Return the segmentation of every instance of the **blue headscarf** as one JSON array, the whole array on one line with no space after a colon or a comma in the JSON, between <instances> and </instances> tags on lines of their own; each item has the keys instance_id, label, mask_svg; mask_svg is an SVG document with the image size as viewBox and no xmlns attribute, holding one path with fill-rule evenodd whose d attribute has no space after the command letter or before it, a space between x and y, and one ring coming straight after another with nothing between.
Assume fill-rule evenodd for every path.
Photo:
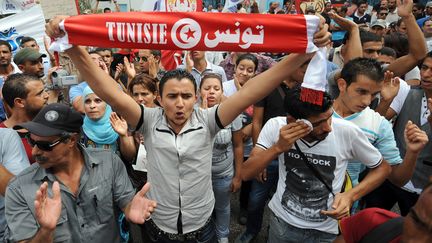
<instances>
[{"instance_id":1,"label":"blue headscarf","mask_svg":"<svg viewBox=\"0 0 432 243\"><path fill-rule=\"evenodd\" d=\"M112 109L107 103L104 115L99 119L95 121L90 119L87 115L84 118L83 126L83 130L85 134L89 139L98 144L104 145L108 145L112 144L116 142L119 136L113 129L110 122L110 116L112 112ZM83 92L83 102L85 102L87 95L94 93L90 87L86 87Z\"/></svg>"}]
</instances>

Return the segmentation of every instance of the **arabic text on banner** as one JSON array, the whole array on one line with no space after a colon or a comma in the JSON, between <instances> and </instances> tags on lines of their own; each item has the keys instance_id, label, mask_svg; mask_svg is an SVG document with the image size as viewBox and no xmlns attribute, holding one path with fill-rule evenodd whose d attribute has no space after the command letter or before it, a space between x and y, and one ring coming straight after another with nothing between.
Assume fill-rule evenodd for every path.
<instances>
[{"instance_id":1,"label":"arabic text on banner","mask_svg":"<svg viewBox=\"0 0 432 243\"><path fill-rule=\"evenodd\" d=\"M312 36L317 28L319 21L317 16L285 15L239 14L221 13L208 14L204 13L178 13L174 14L161 12L155 13L136 12L132 13L114 13L98 15L73 16L65 20L64 27L68 35L68 42L72 44L88 45L89 44L108 47L137 48L167 50L191 50L269 52L308 52L316 50L312 42ZM92 23L91 27L87 23Z\"/></svg>"}]
</instances>

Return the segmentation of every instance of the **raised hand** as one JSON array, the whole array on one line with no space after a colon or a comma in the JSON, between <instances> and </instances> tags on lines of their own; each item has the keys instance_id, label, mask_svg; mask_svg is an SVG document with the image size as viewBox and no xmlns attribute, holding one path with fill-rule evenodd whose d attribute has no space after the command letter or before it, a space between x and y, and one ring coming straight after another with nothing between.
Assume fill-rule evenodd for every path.
<instances>
[{"instance_id":1,"label":"raised hand","mask_svg":"<svg viewBox=\"0 0 432 243\"><path fill-rule=\"evenodd\" d=\"M115 74L114 75L114 79L117 80L118 80L121 73L121 71L122 73L124 69L124 65L122 63L118 63L116 66Z\"/></svg>"},{"instance_id":2,"label":"raised hand","mask_svg":"<svg viewBox=\"0 0 432 243\"><path fill-rule=\"evenodd\" d=\"M153 55L151 55L148 57L149 69L149 76L154 77L152 78L157 78L157 73L158 75L159 66L157 65L159 65L157 61Z\"/></svg>"},{"instance_id":3,"label":"raised hand","mask_svg":"<svg viewBox=\"0 0 432 243\"><path fill-rule=\"evenodd\" d=\"M191 51L186 51L185 55L186 61L186 71L190 73L191 72L194 65L194 62L191 57L190 52Z\"/></svg>"},{"instance_id":4,"label":"raised hand","mask_svg":"<svg viewBox=\"0 0 432 243\"><path fill-rule=\"evenodd\" d=\"M339 26L341 30L344 30L349 32L353 30L354 29L358 28L358 25L354 22L346 18L343 18L337 14L333 12L329 12L328 15L328 16L336 22Z\"/></svg>"},{"instance_id":5,"label":"raised hand","mask_svg":"<svg viewBox=\"0 0 432 243\"><path fill-rule=\"evenodd\" d=\"M59 182L55 181L52 187L53 196L51 199L48 195L48 183L44 182L37 191L34 203L36 219L39 224L41 228L52 231L56 229L57 222L60 216L62 207L60 191L60 187Z\"/></svg>"},{"instance_id":6,"label":"raised hand","mask_svg":"<svg viewBox=\"0 0 432 243\"><path fill-rule=\"evenodd\" d=\"M110 122L112 126L114 131L116 132L121 136L127 136L128 128L128 127L127 123L125 119L121 118L114 112L112 112L110 116Z\"/></svg>"},{"instance_id":7,"label":"raised hand","mask_svg":"<svg viewBox=\"0 0 432 243\"><path fill-rule=\"evenodd\" d=\"M207 94L205 94L205 95L201 97L202 102L201 103L201 108L206 109L208 108Z\"/></svg>"},{"instance_id":8,"label":"raised hand","mask_svg":"<svg viewBox=\"0 0 432 243\"><path fill-rule=\"evenodd\" d=\"M60 16L56 16L49 21L45 26L45 31L48 36L55 39L61 37L65 36L65 32L60 29L59 24L65 19L69 17L70 16L62 15L58 15Z\"/></svg>"},{"instance_id":9,"label":"raised hand","mask_svg":"<svg viewBox=\"0 0 432 243\"><path fill-rule=\"evenodd\" d=\"M393 78L394 74L390 71L386 71L384 77L383 85L382 89L380 93L382 99L388 101L392 101L397 95L399 91L400 85L400 81L398 77Z\"/></svg>"},{"instance_id":10,"label":"raised hand","mask_svg":"<svg viewBox=\"0 0 432 243\"><path fill-rule=\"evenodd\" d=\"M329 26L326 23L324 18L320 15L318 15L320 18L320 23L319 27L317 31L314 35L314 39L313 40L315 45L319 47L324 47L331 43L331 34L328 30Z\"/></svg>"},{"instance_id":11,"label":"raised hand","mask_svg":"<svg viewBox=\"0 0 432 243\"><path fill-rule=\"evenodd\" d=\"M146 183L142 189L135 195L133 199L128 205L125 211L124 212L128 220L132 222L133 223L139 224L143 224L144 222L150 218L151 214L154 210L156 208L157 204L155 201L147 199L145 195L149 190L150 188L150 184Z\"/></svg>"},{"instance_id":12,"label":"raised hand","mask_svg":"<svg viewBox=\"0 0 432 243\"><path fill-rule=\"evenodd\" d=\"M402 0L396 0L397 6L397 12L398 16L403 17L401 18L408 17L411 15L412 15L413 1L414 0L403 0L403 3Z\"/></svg>"},{"instance_id":13,"label":"raised hand","mask_svg":"<svg viewBox=\"0 0 432 243\"><path fill-rule=\"evenodd\" d=\"M425 147L428 142L428 137L426 133L422 130L415 124L410 121L408 121L405 128L404 134L405 142L407 146L407 150L408 150L414 153L419 153Z\"/></svg>"},{"instance_id":14,"label":"raised hand","mask_svg":"<svg viewBox=\"0 0 432 243\"><path fill-rule=\"evenodd\" d=\"M134 78L136 76L136 72L134 64L129 62L128 58L126 57L124 57L124 66L125 72L130 80Z\"/></svg>"}]
</instances>

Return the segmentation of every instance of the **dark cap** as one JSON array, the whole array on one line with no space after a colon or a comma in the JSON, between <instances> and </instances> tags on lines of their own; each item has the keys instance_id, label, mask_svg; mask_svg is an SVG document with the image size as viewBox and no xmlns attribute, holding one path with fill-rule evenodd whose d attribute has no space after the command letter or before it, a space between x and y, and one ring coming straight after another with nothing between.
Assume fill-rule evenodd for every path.
<instances>
[{"instance_id":1,"label":"dark cap","mask_svg":"<svg viewBox=\"0 0 432 243\"><path fill-rule=\"evenodd\" d=\"M13 59L14 63L18 65L28 60L31 61L35 61L42 57L46 57L46 55L38 52L38 51L32 48L23 48L16 53Z\"/></svg>"},{"instance_id":2,"label":"dark cap","mask_svg":"<svg viewBox=\"0 0 432 243\"><path fill-rule=\"evenodd\" d=\"M61 135L65 133L76 133L80 132L81 127L83 123L83 119L80 113L74 110L68 106L64 104L57 103L53 103L46 106L40 111L32 121L20 124L13 127L16 130L24 128L28 130L29 132L38 136L44 137L55 136Z\"/></svg>"}]
</instances>

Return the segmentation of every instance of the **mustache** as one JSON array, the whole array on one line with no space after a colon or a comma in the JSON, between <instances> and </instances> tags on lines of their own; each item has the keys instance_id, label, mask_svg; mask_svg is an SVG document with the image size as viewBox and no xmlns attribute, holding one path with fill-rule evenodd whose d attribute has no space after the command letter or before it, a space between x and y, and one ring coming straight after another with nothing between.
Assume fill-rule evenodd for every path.
<instances>
[{"instance_id":1,"label":"mustache","mask_svg":"<svg viewBox=\"0 0 432 243\"><path fill-rule=\"evenodd\" d=\"M35 158L34 159L38 162L45 162L49 159L48 158L43 156L37 155L33 157Z\"/></svg>"}]
</instances>

